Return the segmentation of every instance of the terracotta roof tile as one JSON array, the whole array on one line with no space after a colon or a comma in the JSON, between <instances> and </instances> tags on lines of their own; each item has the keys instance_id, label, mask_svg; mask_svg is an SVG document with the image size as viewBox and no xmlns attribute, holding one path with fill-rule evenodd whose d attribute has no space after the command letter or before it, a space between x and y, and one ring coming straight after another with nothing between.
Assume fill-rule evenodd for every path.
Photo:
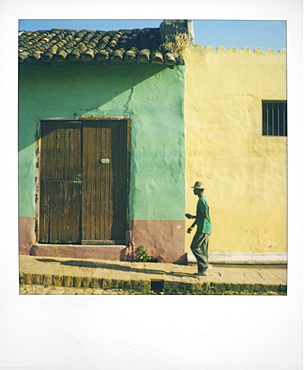
<instances>
[{"instance_id":1,"label":"terracotta roof tile","mask_svg":"<svg viewBox=\"0 0 304 370\"><path fill-rule=\"evenodd\" d=\"M182 55L173 50L172 44L170 45L162 43L160 29L156 28L147 28L143 29L124 30L114 31L100 31L60 29L54 29L47 31L37 31L33 32L19 31L19 63L39 61L40 62L91 61L93 60L106 62L116 61L166 64L172 68L175 65L184 65L184 60Z\"/></svg>"}]
</instances>

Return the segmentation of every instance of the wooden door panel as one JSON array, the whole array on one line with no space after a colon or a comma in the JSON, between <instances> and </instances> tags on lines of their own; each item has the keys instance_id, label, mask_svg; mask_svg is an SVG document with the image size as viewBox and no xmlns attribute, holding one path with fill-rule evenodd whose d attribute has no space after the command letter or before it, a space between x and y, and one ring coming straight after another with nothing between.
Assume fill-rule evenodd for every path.
<instances>
[{"instance_id":1,"label":"wooden door panel","mask_svg":"<svg viewBox=\"0 0 304 370\"><path fill-rule=\"evenodd\" d=\"M41 194L42 200L41 211L40 242L47 243L79 243L81 238L80 232L81 198L81 183L76 181L69 181L41 180Z\"/></svg>"},{"instance_id":2,"label":"wooden door panel","mask_svg":"<svg viewBox=\"0 0 304 370\"><path fill-rule=\"evenodd\" d=\"M112 184L112 166L111 143L112 131L108 122L94 122L92 123L85 123L83 129L83 202L82 207L83 217L82 236L84 244L94 241L111 240L111 227L113 212L112 210L113 206L110 191Z\"/></svg>"},{"instance_id":3,"label":"wooden door panel","mask_svg":"<svg viewBox=\"0 0 304 370\"><path fill-rule=\"evenodd\" d=\"M113 161L111 149L111 145L113 130L109 123L105 123L101 129L102 142L101 151L101 156L99 165L100 171L101 197L101 220L102 236L101 240L111 240L114 236L112 234L113 210L113 202L112 195L111 191L113 183Z\"/></svg>"},{"instance_id":4,"label":"wooden door panel","mask_svg":"<svg viewBox=\"0 0 304 370\"><path fill-rule=\"evenodd\" d=\"M81 214L81 187L82 165L81 141L82 133L82 125L78 123L74 123L55 121L45 121L41 123L41 145L40 168L40 206L39 229L39 242L44 243L79 243L81 239L81 230L80 226Z\"/></svg>"},{"instance_id":5,"label":"wooden door panel","mask_svg":"<svg viewBox=\"0 0 304 370\"><path fill-rule=\"evenodd\" d=\"M113 180L112 189L113 207L113 211L112 234L119 240L124 240L127 227L127 198L128 181L127 158L127 123L123 124L120 122L115 122L113 125L112 148L113 158L112 162Z\"/></svg>"},{"instance_id":6,"label":"wooden door panel","mask_svg":"<svg viewBox=\"0 0 304 370\"><path fill-rule=\"evenodd\" d=\"M50 230L49 225L50 219L49 215L50 215L49 209L50 205L49 198L49 190L47 186L48 182L44 180L40 180L40 209L39 226L39 230L38 241L42 243L48 243L50 238Z\"/></svg>"},{"instance_id":7,"label":"wooden door panel","mask_svg":"<svg viewBox=\"0 0 304 370\"><path fill-rule=\"evenodd\" d=\"M82 125L78 123L74 123L51 121L41 123L41 145L42 147L40 161L40 180L48 179L81 180L82 166L81 140L82 130Z\"/></svg>"},{"instance_id":8,"label":"wooden door panel","mask_svg":"<svg viewBox=\"0 0 304 370\"><path fill-rule=\"evenodd\" d=\"M82 210L82 239L95 239L95 232L100 232L95 228L96 222L96 211L95 211L98 207L100 195L98 191L98 184L96 184L94 177L94 171L97 171L96 165L97 161L99 146L96 147L95 141L99 142L99 138L94 137L99 134L94 127L86 127L83 131L83 179Z\"/></svg>"}]
</instances>

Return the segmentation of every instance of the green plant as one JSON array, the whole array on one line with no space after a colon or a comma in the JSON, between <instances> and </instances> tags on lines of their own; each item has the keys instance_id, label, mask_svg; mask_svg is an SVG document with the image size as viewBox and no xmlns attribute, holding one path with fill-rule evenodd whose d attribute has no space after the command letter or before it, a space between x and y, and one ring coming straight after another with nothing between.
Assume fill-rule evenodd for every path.
<instances>
[{"instance_id":1,"label":"green plant","mask_svg":"<svg viewBox=\"0 0 304 370\"><path fill-rule=\"evenodd\" d=\"M162 293L160 294L171 295L188 295L192 294L186 287L182 287L174 288L169 287L169 288L164 289Z\"/></svg>"},{"instance_id":2,"label":"green plant","mask_svg":"<svg viewBox=\"0 0 304 370\"><path fill-rule=\"evenodd\" d=\"M148 253L146 249L142 246L138 246L133 253L132 258L133 261L138 262L149 262L152 258Z\"/></svg>"},{"instance_id":3,"label":"green plant","mask_svg":"<svg viewBox=\"0 0 304 370\"><path fill-rule=\"evenodd\" d=\"M189 36L186 34L179 34L174 36L174 42L167 42L167 41L160 45L160 49L164 52L168 51L173 53L176 57L180 54L190 45Z\"/></svg>"},{"instance_id":4,"label":"green plant","mask_svg":"<svg viewBox=\"0 0 304 370\"><path fill-rule=\"evenodd\" d=\"M204 294L208 295L215 294L216 294L216 290L212 285L212 283L206 282L208 283L204 284L204 288L203 290Z\"/></svg>"}]
</instances>

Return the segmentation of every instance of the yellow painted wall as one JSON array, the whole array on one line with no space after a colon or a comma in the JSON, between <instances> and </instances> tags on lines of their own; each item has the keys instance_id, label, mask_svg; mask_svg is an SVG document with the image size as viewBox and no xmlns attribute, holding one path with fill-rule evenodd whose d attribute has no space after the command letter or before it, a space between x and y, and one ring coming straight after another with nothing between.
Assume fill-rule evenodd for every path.
<instances>
[{"instance_id":1,"label":"yellow painted wall","mask_svg":"<svg viewBox=\"0 0 304 370\"><path fill-rule=\"evenodd\" d=\"M210 240L210 252L238 252L243 253L286 252L287 222L286 177L287 173L286 137L262 136L262 100L286 100L286 50L275 53L271 50L264 52L258 48L251 52L247 47L241 50L233 48L227 50L221 47L216 50L209 46L203 49L199 44L188 48L186 52L185 101L186 171L186 211L195 215L197 199L191 188L196 180L206 183L205 195L209 203L213 227L213 231ZM190 251L190 245L193 235L186 234L186 252ZM186 225L190 226L192 220L187 220Z\"/></svg>"}]
</instances>

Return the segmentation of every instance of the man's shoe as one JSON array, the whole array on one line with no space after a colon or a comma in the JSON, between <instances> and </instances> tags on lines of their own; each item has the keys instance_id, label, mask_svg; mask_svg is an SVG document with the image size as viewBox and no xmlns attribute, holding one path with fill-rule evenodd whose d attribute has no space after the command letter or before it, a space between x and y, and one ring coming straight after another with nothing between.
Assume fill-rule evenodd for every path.
<instances>
[{"instance_id":1,"label":"man's shoe","mask_svg":"<svg viewBox=\"0 0 304 370\"><path fill-rule=\"evenodd\" d=\"M208 270L212 269L212 265L209 265L208 267L201 272L196 273L195 275L198 276L208 276Z\"/></svg>"},{"instance_id":2,"label":"man's shoe","mask_svg":"<svg viewBox=\"0 0 304 370\"><path fill-rule=\"evenodd\" d=\"M206 269L205 271L198 273L194 274L197 276L208 276L208 273Z\"/></svg>"}]
</instances>

